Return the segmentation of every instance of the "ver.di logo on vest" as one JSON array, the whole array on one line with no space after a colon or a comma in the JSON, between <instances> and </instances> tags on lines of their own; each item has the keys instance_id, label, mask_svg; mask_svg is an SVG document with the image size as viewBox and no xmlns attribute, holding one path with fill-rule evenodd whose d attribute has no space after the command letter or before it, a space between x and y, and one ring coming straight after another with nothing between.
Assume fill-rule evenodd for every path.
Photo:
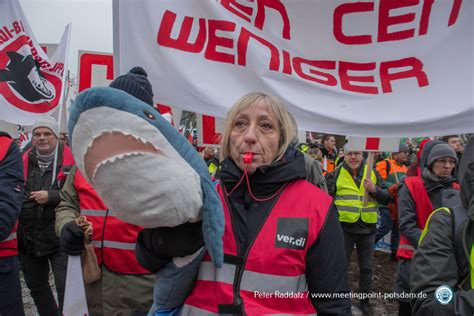
<instances>
[{"instance_id":1,"label":"ver.di logo on vest","mask_svg":"<svg viewBox=\"0 0 474 316\"><path fill-rule=\"evenodd\" d=\"M275 240L275 248L281 248L303 250L306 244L308 235L308 218L279 218L277 224L277 228Z\"/></svg>"}]
</instances>

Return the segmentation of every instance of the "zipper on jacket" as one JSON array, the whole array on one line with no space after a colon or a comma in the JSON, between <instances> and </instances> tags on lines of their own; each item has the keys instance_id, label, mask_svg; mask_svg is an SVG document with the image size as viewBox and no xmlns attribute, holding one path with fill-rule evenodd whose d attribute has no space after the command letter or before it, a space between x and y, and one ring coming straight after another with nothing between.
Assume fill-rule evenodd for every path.
<instances>
[{"instance_id":1,"label":"zipper on jacket","mask_svg":"<svg viewBox=\"0 0 474 316\"><path fill-rule=\"evenodd\" d=\"M241 266L236 266L236 272L234 278L233 292L234 296L234 304L241 306L242 311L245 316L245 309L244 311L243 301L240 295L240 287L246 261L255 241L259 235L268 218L273 210L276 203L279 199L284 190L288 183L283 184L283 187L279 193L274 199L271 204L268 212L259 227L256 234L253 237L247 248L245 250ZM231 218L231 223L236 243L237 249L240 249L238 241L235 228L232 219L233 215L230 212ZM229 208L230 204L226 197L229 211L233 210Z\"/></svg>"}]
</instances>

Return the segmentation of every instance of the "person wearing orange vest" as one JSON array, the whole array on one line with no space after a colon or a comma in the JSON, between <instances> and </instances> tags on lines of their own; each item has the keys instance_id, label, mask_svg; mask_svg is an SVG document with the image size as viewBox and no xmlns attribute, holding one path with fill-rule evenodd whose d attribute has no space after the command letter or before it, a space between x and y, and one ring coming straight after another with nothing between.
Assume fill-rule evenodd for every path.
<instances>
[{"instance_id":1,"label":"person wearing orange vest","mask_svg":"<svg viewBox=\"0 0 474 316\"><path fill-rule=\"evenodd\" d=\"M330 135L326 134L322 136L322 145L320 149L322 153L323 157L326 161L327 169L325 170L329 173L334 171L335 169L335 162L337 158L338 152L336 146L336 140L334 135Z\"/></svg>"},{"instance_id":2,"label":"person wearing orange vest","mask_svg":"<svg viewBox=\"0 0 474 316\"><path fill-rule=\"evenodd\" d=\"M20 151L15 143L7 133L0 131L0 315L24 315L19 273L17 230L17 222L23 200L24 186L24 180L22 163Z\"/></svg>"},{"instance_id":3,"label":"person wearing orange vest","mask_svg":"<svg viewBox=\"0 0 474 316\"><path fill-rule=\"evenodd\" d=\"M76 224L75 219L81 215L86 216L87 220L92 223L92 243L102 272L101 279L85 285L89 310L92 315L130 315L134 313L146 313L151 305L154 280L154 275L140 265L135 258L135 245L138 234L143 228L119 220L106 205L76 167L73 168L60 194L61 201L56 211L56 233L60 236L61 248L69 255L80 255L84 249L84 234L81 227Z\"/></svg>"},{"instance_id":4,"label":"person wearing orange vest","mask_svg":"<svg viewBox=\"0 0 474 316\"><path fill-rule=\"evenodd\" d=\"M412 259L410 285L414 293L424 292L424 297L419 296L411 299L411 305L413 309L413 315L437 315L441 316L460 315L474 315L474 138L471 137L459 165L459 174L461 205L453 208L442 207L432 212L428 220L419 241L418 248Z\"/></svg>"},{"instance_id":5,"label":"person wearing orange vest","mask_svg":"<svg viewBox=\"0 0 474 316\"><path fill-rule=\"evenodd\" d=\"M350 301L342 231L338 222L337 212L329 195L305 180L306 174L304 156L291 145L297 137L296 122L281 101L270 95L254 91L242 97L231 109L227 120L228 124L223 134L222 159L220 181L217 187L224 209L225 229L223 238L224 250L224 265L216 269L207 253L197 258L200 267L197 277L192 273L187 280L177 280L173 283L180 287L192 285L179 315L214 315L221 314L244 315L296 314L315 315L350 315ZM175 244L169 237L176 228L170 228L161 236L147 237L153 233L160 235L161 229L144 230L140 235L137 244L137 250L162 260L174 261L173 255L188 255L185 250L178 254ZM321 299L314 295L327 293L327 298Z\"/></svg>"},{"instance_id":6,"label":"person wearing orange vest","mask_svg":"<svg viewBox=\"0 0 474 316\"><path fill-rule=\"evenodd\" d=\"M425 144L420 161L421 176L413 177L407 177L402 184L398 193L399 201L398 206L399 216L400 242L397 254L398 262L395 286L395 293L410 293L410 285L409 287L411 260L414 252L418 246L418 242L427 220L432 211L441 207L454 207L460 204L459 187L452 173L458 161L456 154L452 148L443 141L433 140ZM399 315L411 315L410 299L402 296L399 300Z\"/></svg>"},{"instance_id":7,"label":"person wearing orange vest","mask_svg":"<svg viewBox=\"0 0 474 316\"><path fill-rule=\"evenodd\" d=\"M59 126L54 118L46 116L38 118L33 126L33 147L23 154L23 162L25 178L25 195L19 219L19 238L20 258L26 283L40 315L57 315L62 309L65 286L65 279L67 267L67 258L64 253L60 251L59 240L54 232L55 216L55 209L59 201L59 192L74 162L71 151L67 145L59 143ZM59 307L53 295L49 282L50 264L54 275ZM56 162L54 161L56 148L58 153Z\"/></svg>"},{"instance_id":8,"label":"person wearing orange vest","mask_svg":"<svg viewBox=\"0 0 474 316\"><path fill-rule=\"evenodd\" d=\"M409 153L409 146L405 143L401 143L399 147L398 152L394 153L389 157L376 164L376 169L384 180L388 189L393 185L398 185L406 176L408 169L406 165ZM379 206L380 221L380 225L377 227L375 237L375 243L377 244L379 240L385 236L391 230L390 246L391 248L391 257L392 261L396 261L396 254L398 247L399 240L398 221L393 221L389 208L385 206ZM393 198L391 202L393 204Z\"/></svg>"}]
</instances>

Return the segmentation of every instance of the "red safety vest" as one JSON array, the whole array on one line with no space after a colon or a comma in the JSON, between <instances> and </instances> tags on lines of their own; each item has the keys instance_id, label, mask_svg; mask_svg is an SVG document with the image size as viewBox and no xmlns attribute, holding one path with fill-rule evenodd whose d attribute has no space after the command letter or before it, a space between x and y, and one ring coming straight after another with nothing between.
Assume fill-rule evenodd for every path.
<instances>
[{"instance_id":1,"label":"red safety vest","mask_svg":"<svg viewBox=\"0 0 474 316\"><path fill-rule=\"evenodd\" d=\"M65 181L69 172L75 163L74 160L71 149L65 144L63 146L63 151L62 155L63 159L61 168L56 177L59 186L60 183ZM30 151L31 153L32 147L23 154L23 159L24 173L25 181L27 181L28 174L29 156Z\"/></svg>"},{"instance_id":2,"label":"red safety vest","mask_svg":"<svg viewBox=\"0 0 474 316\"><path fill-rule=\"evenodd\" d=\"M14 227L9 236L4 240L0 242L0 257L5 257L14 256L18 255L18 250L17 233L18 221L14 226ZM6 155L13 141L11 138L2 136L0 138L0 163L2 162Z\"/></svg>"},{"instance_id":3,"label":"red safety vest","mask_svg":"<svg viewBox=\"0 0 474 316\"><path fill-rule=\"evenodd\" d=\"M419 229L423 230L430 215L434 209L423 181L420 176L413 176L405 179L405 183L414 201L416 208L417 224ZM397 251L397 258L401 258L411 260L416 249L400 231L400 240L399 247ZM459 190L460 188L459 184L453 183L452 188Z\"/></svg>"},{"instance_id":4,"label":"red safety vest","mask_svg":"<svg viewBox=\"0 0 474 316\"><path fill-rule=\"evenodd\" d=\"M95 252L97 256L99 265L104 265L111 271L121 274L141 275L150 274L150 272L142 267L135 258L135 251L137 235L144 228L124 222L115 217L104 203L96 192L77 169L74 180L74 186L78 196L81 211L81 215L86 216L88 221L92 222L93 232L93 244Z\"/></svg>"},{"instance_id":5,"label":"red safety vest","mask_svg":"<svg viewBox=\"0 0 474 316\"><path fill-rule=\"evenodd\" d=\"M289 184L283 191L244 257L238 257L236 238L234 234L231 215L221 187L217 186L223 204L225 219L225 230L223 238L224 252L224 263L222 268L216 269L207 253L204 258L193 290L183 306L182 315L220 313L236 313L235 308L242 308L244 313L251 315L282 314L297 314L316 315L316 311L308 295L306 276L306 257L309 247L316 241L332 202L332 197L302 179ZM237 269L239 274L235 275Z\"/></svg>"}]
</instances>

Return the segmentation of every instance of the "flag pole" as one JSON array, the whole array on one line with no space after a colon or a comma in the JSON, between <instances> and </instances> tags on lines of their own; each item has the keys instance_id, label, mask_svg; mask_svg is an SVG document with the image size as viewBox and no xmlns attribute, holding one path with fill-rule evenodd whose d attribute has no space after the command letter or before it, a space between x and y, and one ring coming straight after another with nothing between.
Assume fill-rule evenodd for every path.
<instances>
[{"instance_id":1,"label":"flag pole","mask_svg":"<svg viewBox=\"0 0 474 316\"><path fill-rule=\"evenodd\" d=\"M69 79L68 62L68 57L70 45L71 23L67 25L68 32L67 37L66 52L64 64L64 71L66 71L66 75L64 77L62 84L60 103L58 118L58 132L60 136L61 128L61 121L63 109L65 107L67 98L69 91L69 83L70 77ZM60 137L59 138L57 145L55 149L55 152L53 164L53 174L52 178L51 187L52 188L57 175L56 172L58 161L58 154L60 142Z\"/></svg>"}]
</instances>

